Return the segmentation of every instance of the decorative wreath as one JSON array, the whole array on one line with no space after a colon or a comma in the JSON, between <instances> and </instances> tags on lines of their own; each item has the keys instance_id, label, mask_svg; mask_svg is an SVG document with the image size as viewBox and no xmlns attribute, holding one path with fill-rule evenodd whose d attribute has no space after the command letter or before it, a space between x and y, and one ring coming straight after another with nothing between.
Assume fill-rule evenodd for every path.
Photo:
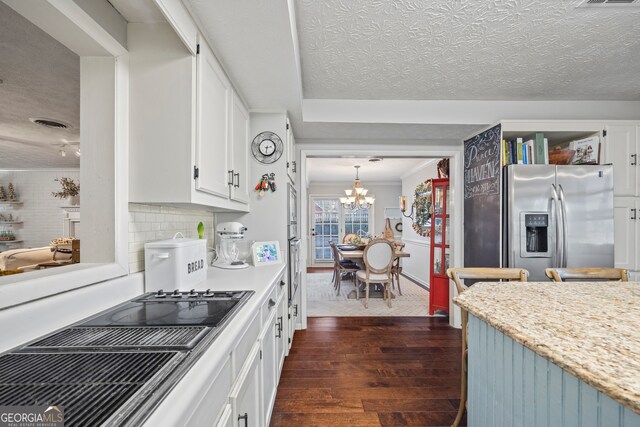
<instances>
[{"instance_id":1,"label":"decorative wreath","mask_svg":"<svg viewBox=\"0 0 640 427\"><path fill-rule=\"evenodd\" d=\"M416 185L414 202L415 212L415 219L413 223L413 227L417 234L424 236L430 236L431 216L433 214L432 199L432 184L431 180L427 180L417 186Z\"/></svg>"}]
</instances>

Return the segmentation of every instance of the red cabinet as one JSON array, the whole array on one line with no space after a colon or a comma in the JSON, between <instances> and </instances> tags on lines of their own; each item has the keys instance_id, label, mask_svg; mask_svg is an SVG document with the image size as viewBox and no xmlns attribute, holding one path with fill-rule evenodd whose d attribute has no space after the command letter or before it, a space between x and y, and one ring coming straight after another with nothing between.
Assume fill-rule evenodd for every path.
<instances>
[{"instance_id":1,"label":"red cabinet","mask_svg":"<svg viewBox=\"0 0 640 427\"><path fill-rule=\"evenodd\" d=\"M430 241L430 290L429 313L431 315L438 311L449 313L449 279L445 272L449 268L450 252L450 235L449 228L450 222L448 197L449 181L448 177L440 179L432 179L432 207Z\"/></svg>"}]
</instances>

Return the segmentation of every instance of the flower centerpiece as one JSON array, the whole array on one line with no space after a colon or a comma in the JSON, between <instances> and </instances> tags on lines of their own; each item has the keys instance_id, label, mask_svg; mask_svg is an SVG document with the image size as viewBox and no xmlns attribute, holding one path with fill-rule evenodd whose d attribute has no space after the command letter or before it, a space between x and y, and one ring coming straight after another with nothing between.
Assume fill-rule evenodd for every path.
<instances>
[{"instance_id":1,"label":"flower centerpiece","mask_svg":"<svg viewBox=\"0 0 640 427\"><path fill-rule=\"evenodd\" d=\"M74 206L79 204L80 184L75 182L73 179L65 177L53 179L57 182L60 182L62 189L56 192L52 192L52 195L57 198L67 199L70 205Z\"/></svg>"}]
</instances>

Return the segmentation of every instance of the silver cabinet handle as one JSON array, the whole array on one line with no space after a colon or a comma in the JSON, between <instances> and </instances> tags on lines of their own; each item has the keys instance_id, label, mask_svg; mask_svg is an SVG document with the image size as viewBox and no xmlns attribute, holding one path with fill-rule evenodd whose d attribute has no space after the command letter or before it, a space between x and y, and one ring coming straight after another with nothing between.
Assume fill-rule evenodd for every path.
<instances>
[{"instance_id":1,"label":"silver cabinet handle","mask_svg":"<svg viewBox=\"0 0 640 427\"><path fill-rule=\"evenodd\" d=\"M297 166L296 161L292 161L292 166L293 164L292 171L294 173L298 172L297 171Z\"/></svg>"},{"instance_id":2,"label":"silver cabinet handle","mask_svg":"<svg viewBox=\"0 0 640 427\"><path fill-rule=\"evenodd\" d=\"M634 155L631 155L632 160L631 164L632 166L636 166L638 163L637 164L637 159L638 155L636 154L632 154Z\"/></svg>"},{"instance_id":3,"label":"silver cabinet handle","mask_svg":"<svg viewBox=\"0 0 640 427\"><path fill-rule=\"evenodd\" d=\"M562 186L558 184L559 192L559 198L562 211L562 234L563 232L562 259L563 265L560 267L567 268L568 241L568 228L566 208L566 200Z\"/></svg>"},{"instance_id":4,"label":"silver cabinet handle","mask_svg":"<svg viewBox=\"0 0 640 427\"><path fill-rule=\"evenodd\" d=\"M276 338L282 338L282 330L283 330L282 326L282 322L283 318L282 317L278 317L278 320L276 324L277 325L277 329Z\"/></svg>"},{"instance_id":5,"label":"silver cabinet handle","mask_svg":"<svg viewBox=\"0 0 640 427\"><path fill-rule=\"evenodd\" d=\"M633 220L636 220L637 218L637 209L633 208L632 210L631 208L631 218L629 219Z\"/></svg>"},{"instance_id":6,"label":"silver cabinet handle","mask_svg":"<svg viewBox=\"0 0 640 427\"><path fill-rule=\"evenodd\" d=\"M233 181L234 171L232 170L228 170L228 181L227 185L233 185Z\"/></svg>"},{"instance_id":7,"label":"silver cabinet handle","mask_svg":"<svg viewBox=\"0 0 640 427\"><path fill-rule=\"evenodd\" d=\"M556 234L555 232L556 241L554 259L555 259L554 264L557 268L562 266L560 242L561 238L561 233L560 226L561 228L560 217L559 202L557 193L555 185L551 184L552 188L552 192L554 207L555 218Z\"/></svg>"},{"instance_id":8,"label":"silver cabinet handle","mask_svg":"<svg viewBox=\"0 0 640 427\"><path fill-rule=\"evenodd\" d=\"M233 184L235 188L239 188L240 186L240 173L238 172L233 174L233 178L234 184ZM237 183L235 179L235 178L237 178Z\"/></svg>"},{"instance_id":9,"label":"silver cabinet handle","mask_svg":"<svg viewBox=\"0 0 640 427\"><path fill-rule=\"evenodd\" d=\"M245 415L238 415L238 426L240 422L240 420L244 420L244 423L245 427L248 427L248 413L243 414Z\"/></svg>"},{"instance_id":10,"label":"silver cabinet handle","mask_svg":"<svg viewBox=\"0 0 640 427\"><path fill-rule=\"evenodd\" d=\"M298 306L296 303L293 307L294 309L294 316L296 316L297 318L298 314Z\"/></svg>"}]
</instances>

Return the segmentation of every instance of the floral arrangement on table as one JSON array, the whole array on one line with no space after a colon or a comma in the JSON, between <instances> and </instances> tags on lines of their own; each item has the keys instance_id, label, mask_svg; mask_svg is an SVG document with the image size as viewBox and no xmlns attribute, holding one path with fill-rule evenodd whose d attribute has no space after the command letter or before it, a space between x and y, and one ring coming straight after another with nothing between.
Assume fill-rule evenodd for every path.
<instances>
[{"instance_id":1,"label":"floral arrangement on table","mask_svg":"<svg viewBox=\"0 0 640 427\"><path fill-rule=\"evenodd\" d=\"M80 192L80 184L75 182L72 178L63 177L59 179L57 178L53 180L60 183L63 190L56 192L52 192L52 195L57 198L65 199L66 198L78 196Z\"/></svg>"}]
</instances>

